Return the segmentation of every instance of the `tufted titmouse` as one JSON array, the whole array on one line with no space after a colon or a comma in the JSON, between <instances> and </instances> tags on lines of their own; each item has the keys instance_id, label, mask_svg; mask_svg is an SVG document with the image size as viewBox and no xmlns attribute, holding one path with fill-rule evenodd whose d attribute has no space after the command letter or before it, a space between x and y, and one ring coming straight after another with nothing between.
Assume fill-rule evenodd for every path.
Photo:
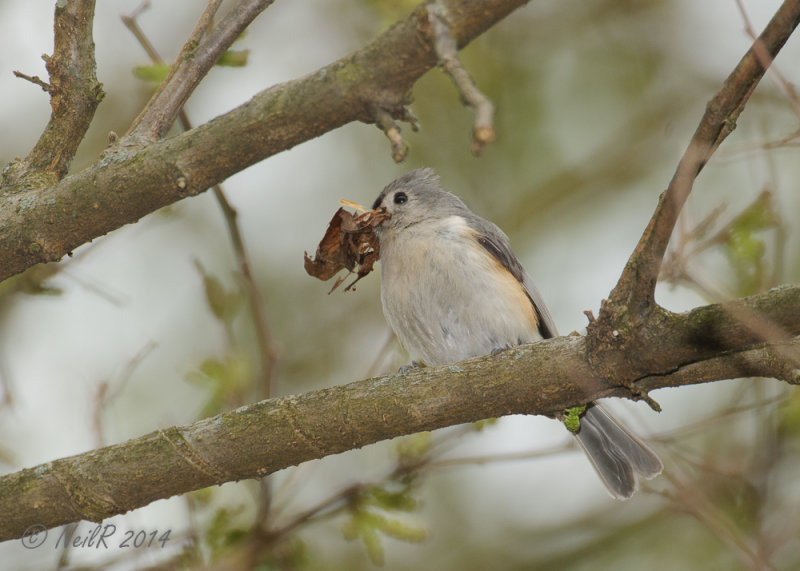
<instances>
[{"instance_id":1,"label":"tufted titmouse","mask_svg":"<svg viewBox=\"0 0 800 571\"><path fill-rule=\"evenodd\" d=\"M381 277L381 299L386 320L410 354L428 365L435 366L487 354L493 351L558 335L554 322L537 289L510 248L507 236L494 224L472 213L458 197L442 189L433 169L417 169L402 176L385 187L375 201L373 210L383 205L392 216L375 229L380 245ZM659 474L663 467L661 461L646 445L624 428L598 405L590 403L575 436L612 496L619 499L630 498L637 488L637 474L649 479Z\"/></svg>"}]
</instances>

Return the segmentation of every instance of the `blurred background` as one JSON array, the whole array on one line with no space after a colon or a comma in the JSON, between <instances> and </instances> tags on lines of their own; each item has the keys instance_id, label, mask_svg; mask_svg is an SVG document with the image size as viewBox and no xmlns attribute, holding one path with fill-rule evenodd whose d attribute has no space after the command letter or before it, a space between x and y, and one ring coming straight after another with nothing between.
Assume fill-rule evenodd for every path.
<instances>
[{"instance_id":1,"label":"blurred background","mask_svg":"<svg viewBox=\"0 0 800 571\"><path fill-rule=\"evenodd\" d=\"M578 3L536 0L473 42L460 56L479 86L495 102L497 139L478 158L471 155L472 115L441 71L431 70L413 90L420 131L402 130L411 149L405 164L394 165L386 137L372 125L352 124L266 160L225 181L224 192L235 209L269 337L257 336L251 301L219 202L211 192L178 203L77 249L73 258L31 270L0 285L0 469L7 473L208 416L263 398L266 364L275 395L301 392L389 372L408 361L382 319L377 272L346 294L304 274L303 251L313 252L341 197L368 205L387 182L412 168L431 165L474 211L499 224L546 299L562 333L585 330L586 316L611 290L710 99L750 45L747 22L760 32L780 2L761 0L590 0ZM664 412L625 400L607 404L662 455L666 471L628 502L613 501L561 425L541 417L514 417L402 438L284 470L263 482L234 483L164 500L105 522L136 533L170 532L163 542L136 549L64 549L55 528L42 548L27 550L17 540L0 544L0 559L6 569L151 568L370 569L381 563L388 569L792 569L800 566L800 490L797 486L800 402L791 389L773 380L747 379L652 393ZM780 73L762 81L731 135L699 178L674 237L657 299L675 312L800 280L800 238L794 229L800 210L800 104L791 84L797 83L800 40L793 36L776 61ZM216 66L187 104L187 115L197 125L228 111L267 87L311 72L358 48L413 9L417 2L368 0L275 2L232 48L247 55L244 67ZM49 118L49 98L36 86L13 76L12 70L47 78L40 54L52 52L52 0L4 0L0 5L0 164L28 153ZM107 95L71 169L85 168L102 152L111 130L123 134L154 88L147 54L119 18L137 10L141 0L98 1L95 29L97 73ZM203 8L190 0L154 0L136 21L165 60L174 58ZM279 531L270 536L253 532L264 527ZM88 533L94 525L83 522L76 533Z\"/></svg>"}]
</instances>

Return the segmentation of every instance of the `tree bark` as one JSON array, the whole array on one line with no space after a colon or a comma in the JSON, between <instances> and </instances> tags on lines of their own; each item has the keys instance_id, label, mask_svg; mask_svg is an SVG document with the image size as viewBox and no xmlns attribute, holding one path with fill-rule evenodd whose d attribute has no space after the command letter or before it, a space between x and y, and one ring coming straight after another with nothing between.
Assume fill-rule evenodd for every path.
<instances>
[{"instance_id":1,"label":"tree bark","mask_svg":"<svg viewBox=\"0 0 800 571\"><path fill-rule=\"evenodd\" d=\"M425 3L361 49L305 77L267 89L239 107L207 123L175 137L142 144L137 130L110 147L94 164L51 185L34 188L16 183L17 178L5 178L0 191L5 196L0 206L0 281L39 263L57 261L80 245L188 196L199 194L213 185L259 161L353 121L374 122L376 110L383 110L398 120L406 117L411 87L426 72L437 64ZM525 0L452 0L446 3L451 31L460 49L522 4ZM164 131L164 121L152 121L156 133Z\"/></svg>"},{"instance_id":2,"label":"tree bark","mask_svg":"<svg viewBox=\"0 0 800 571\"><path fill-rule=\"evenodd\" d=\"M82 519L96 521L137 508L156 500L230 481L262 477L286 467L398 436L509 414L554 414L576 404L611 396L633 396L627 384L644 391L746 376L773 377L798 385L800 380L800 284L724 304L708 305L684 314L670 314L647 323L648 337L655 340L650 373L631 382L625 377L635 371L619 371L622 381L601 377L587 358L586 337L561 337L437 368L424 368L280 398L269 399L185 426L162 429L132 440L27 469L0 478L0 541L20 537L31 524L49 528ZM764 317L787 333L788 338L766 343L740 315L743 311Z\"/></svg>"},{"instance_id":3,"label":"tree bark","mask_svg":"<svg viewBox=\"0 0 800 571\"><path fill-rule=\"evenodd\" d=\"M562 337L442 367L418 370L260 402L191 425L160 430L133 440L30 468L0 478L0 541L21 536L30 525L51 527L81 519L98 521L173 495L242 478L258 478L291 465L405 434L509 414L555 414L570 406L609 396L645 397L653 389L747 376L772 377L794 384L800 383L800 285L787 286L730 303L705 306L679 315L657 306L652 295L669 234L695 177L729 130L771 60L800 21L800 0L787 0L710 105L667 191L609 300L585 336ZM408 92L419 77L438 62L425 3L364 48L308 76L266 90L238 108L182 135L149 142L164 132L179 105L169 103L166 115L154 109L142 115L139 124L86 170L62 178L63 159L53 169L27 159L12 165L4 173L0 211L0 280L41 262L58 260L75 247L187 196L194 195L253 163L354 120L370 122L407 118ZM452 0L435 4L445 7L448 25L459 49L521 4L522 0ZM75 37L83 50L93 51L84 25ZM187 93L164 88L169 102L180 102ZM266 7L267 1L240 0L240 6ZM74 9L93 10L93 1L74 2ZM96 88L91 82L74 88L90 94ZM63 127L78 137L83 123Z\"/></svg>"}]
</instances>

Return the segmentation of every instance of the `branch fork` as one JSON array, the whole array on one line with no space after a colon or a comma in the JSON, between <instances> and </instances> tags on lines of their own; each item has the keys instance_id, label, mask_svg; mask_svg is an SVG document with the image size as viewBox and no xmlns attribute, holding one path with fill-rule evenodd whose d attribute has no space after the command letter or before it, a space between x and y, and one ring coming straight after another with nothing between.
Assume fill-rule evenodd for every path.
<instances>
[{"instance_id":1,"label":"branch fork","mask_svg":"<svg viewBox=\"0 0 800 571\"><path fill-rule=\"evenodd\" d=\"M644 373L670 372L659 363L660 357L647 350L653 340L646 334L652 325L671 320L677 317L655 302L655 288L667 246L682 208L691 192L695 180L721 143L734 129L738 118L750 96L772 61L800 22L800 1L785 0L766 27L724 82L721 88L708 104L704 114L666 190L659 198L656 210L609 297L601 306L598 318L587 327L587 348L589 361L600 375L608 375L631 389L634 395L649 400L645 393L639 393L634 384ZM785 337L773 336L762 338L767 343L783 342Z\"/></svg>"},{"instance_id":2,"label":"branch fork","mask_svg":"<svg viewBox=\"0 0 800 571\"><path fill-rule=\"evenodd\" d=\"M2 185L10 187L12 192L19 188L40 188L48 186L61 179L67 174L69 165L93 118L96 109L104 95L101 84L97 81L92 28L96 0L75 0L67 3L57 3L54 18L54 50L52 56L43 56L50 79L49 83L35 76L29 76L18 71L13 72L16 76L38 85L49 94L52 113L48 124L33 149L25 158L10 165L3 174Z\"/></svg>"}]
</instances>

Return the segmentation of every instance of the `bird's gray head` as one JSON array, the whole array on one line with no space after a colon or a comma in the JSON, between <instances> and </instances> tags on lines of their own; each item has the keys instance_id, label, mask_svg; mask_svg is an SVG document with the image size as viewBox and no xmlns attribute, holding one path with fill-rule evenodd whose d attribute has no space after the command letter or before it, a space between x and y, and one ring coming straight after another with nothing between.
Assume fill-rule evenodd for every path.
<instances>
[{"instance_id":1,"label":"bird's gray head","mask_svg":"<svg viewBox=\"0 0 800 571\"><path fill-rule=\"evenodd\" d=\"M431 168L414 169L393 181L384 188L373 204L373 210L383 206L392 216L375 230L379 236L385 231L398 230L426 221L436 220L453 215L464 215L469 211L460 198L442 189L439 183L439 178Z\"/></svg>"}]
</instances>

